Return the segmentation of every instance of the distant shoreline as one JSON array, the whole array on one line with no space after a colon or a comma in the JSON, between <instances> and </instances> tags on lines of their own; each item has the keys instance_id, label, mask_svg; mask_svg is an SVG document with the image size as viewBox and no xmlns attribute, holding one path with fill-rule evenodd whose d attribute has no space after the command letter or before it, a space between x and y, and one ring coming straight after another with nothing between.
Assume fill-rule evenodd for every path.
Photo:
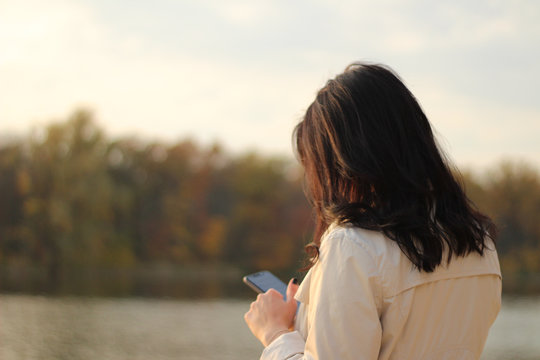
<instances>
[{"instance_id":1,"label":"distant shoreline","mask_svg":"<svg viewBox=\"0 0 540 360\"><path fill-rule=\"evenodd\" d=\"M138 297L207 299L216 298L247 298L253 295L252 291L243 284L241 280L246 271L228 264L200 264L178 265L163 263L150 263L127 267L89 266L65 267L59 277L55 280L49 279L45 268L41 266L17 265L0 265L0 293L36 294L58 296ZM503 274L503 294L508 295L540 295L540 273L524 273L520 274ZM278 274L285 278L288 274Z\"/></svg>"}]
</instances>

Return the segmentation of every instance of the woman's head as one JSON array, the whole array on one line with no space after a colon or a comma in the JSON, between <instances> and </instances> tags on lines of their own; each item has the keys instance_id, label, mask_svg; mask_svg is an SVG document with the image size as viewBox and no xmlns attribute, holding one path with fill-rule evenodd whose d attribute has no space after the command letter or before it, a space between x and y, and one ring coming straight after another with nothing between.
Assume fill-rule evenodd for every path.
<instances>
[{"instance_id":1,"label":"woman's head","mask_svg":"<svg viewBox=\"0 0 540 360\"><path fill-rule=\"evenodd\" d=\"M330 80L319 92L295 130L297 152L306 173L307 193L317 214L317 227L313 246L319 246L321 235L331 222L351 223L358 226L384 232L388 237L397 242L403 251L420 270L431 271L440 263L445 244L451 249L449 255L464 255L471 251L483 252L485 231L495 229L490 220L475 210L457 182L436 142L429 122L415 98L394 72L381 65L354 63L334 79Z\"/></svg>"}]
</instances>

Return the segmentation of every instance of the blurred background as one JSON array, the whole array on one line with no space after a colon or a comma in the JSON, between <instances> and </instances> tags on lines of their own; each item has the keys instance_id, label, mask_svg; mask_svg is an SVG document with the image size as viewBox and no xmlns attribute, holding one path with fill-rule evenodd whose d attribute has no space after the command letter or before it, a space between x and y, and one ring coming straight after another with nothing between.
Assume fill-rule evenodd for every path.
<instances>
[{"instance_id":1,"label":"blurred background","mask_svg":"<svg viewBox=\"0 0 540 360\"><path fill-rule=\"evenodd\" d=\"M271 270L286 281L293 276L302 277L303 246L312 236L312 213L302 191L302 173L291 148L291 133L320 86L354 60L386 63L396 70L419 100L438 135L439 142L461 171L468 195L480 209L493 217L500 229L498 247L503 275L503 308L489 336L483 359L539 359L540 353L540 105L537 86L540 81L540 3L533 1L313 1L201 1L0 0L0 305L0 359L257 359L262 349L241 318L255 296L241 281L242 275L263 269Z\"/></svg>"}]
</instances>

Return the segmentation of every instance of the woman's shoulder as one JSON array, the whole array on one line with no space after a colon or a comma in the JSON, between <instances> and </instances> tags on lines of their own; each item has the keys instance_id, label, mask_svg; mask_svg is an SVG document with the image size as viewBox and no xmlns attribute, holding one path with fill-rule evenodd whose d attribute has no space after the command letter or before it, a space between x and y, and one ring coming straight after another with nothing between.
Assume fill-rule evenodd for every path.
<instances>
[{"instance_id":1,"label":"woman's shoulder","mask_svg":"<svg viewBox=\"0 0 540 360\"><path fill-rule=\"evenodd\" d=\"M320 248L321 261L326 257L337 257L339 261L345 261L352 256L359 260L361 266L367 269L378 277L385 297L394 296L410 288L434 281L460 277L491 274L500 276L500 269L496 250L493 245L486 249L483 256L473 253L463 257L455 257L448 263L444 262L433 271L429 273L419 271L401 250L398 244L390 239L380 232L360 228L353 225L333 223L323 235Z\"/></svg>"},{"instance_id":2,"label":"woman's shoulder","mask_svg":"<svg viewBox=\"0 0 540 360\"><path fill-rule=\"evenodd\" d=\"M332 223L323 236L321 242L321 251L325 251L327 248L336 247L346 247L353 249L358 248L367 253L372 258L374 262L379 263L386 261L390 258L400 254L401 251L396 243L388 238L380 232L357 227L351 224L344 224Z\"/></svg>"},{"instance_id":3,"label":"woman's shoulder","mask_svg":"<svg viewBox=\"0 0 540 360\"><path fill-rule=\"evenodd\" d=\"M335 268L341 268L347 266L353 266L356 271L361 272L370 278L374 278L382 287L387 282L384 278L389 276L389 264L397 261L401 255L399 248L394 242L385 237L382 233L361 228L348 224L341 224L333 223L326 231L321 240L321 245L319 251L319 262L322 268L330 267Z\"/></svg>"}]
</instances>

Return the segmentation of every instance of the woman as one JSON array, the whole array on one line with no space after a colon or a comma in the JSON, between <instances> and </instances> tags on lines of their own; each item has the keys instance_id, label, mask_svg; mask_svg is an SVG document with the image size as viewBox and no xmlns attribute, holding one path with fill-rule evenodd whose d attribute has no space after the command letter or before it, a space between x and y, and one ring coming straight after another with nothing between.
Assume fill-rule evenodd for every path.
<instances>
[{"instance_id":1,"label":"woman","mask_svg":"<svg viewBox=\"0 0 540 360\"><path fill-rule=\"evenodd\" d=\"M489 218L479 212L466 196L435 140L428 120L414 97L395 74L384 66L356 62L321 89L295 131L297 152L306 174L307 193L315 210L317 223L314 240L307 248L312 255L310 269L300 287L292 279L288 286L286 302L276 291L271 290L258 296L245 316L249 328L265 347L261 359L479 359L488 333L500 309L501 279L499 264L493 240L495 227ZM295 298L300 303L297 313Z\"/></svg>"}]
</instances>

